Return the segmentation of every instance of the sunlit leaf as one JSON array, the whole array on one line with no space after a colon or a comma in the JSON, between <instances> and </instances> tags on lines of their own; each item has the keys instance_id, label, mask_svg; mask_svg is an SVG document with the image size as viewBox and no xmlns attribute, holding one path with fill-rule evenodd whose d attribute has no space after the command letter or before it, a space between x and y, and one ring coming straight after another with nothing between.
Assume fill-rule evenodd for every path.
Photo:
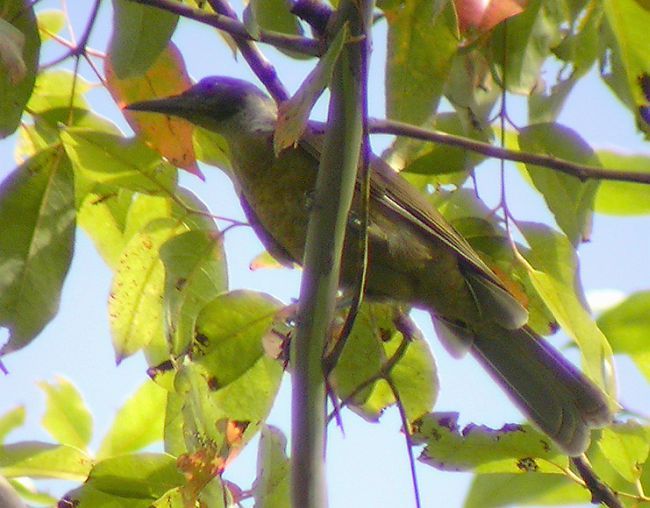
<instances>
[{"instance_id":1,"label":"sunlit leaf","mask_svg":"<svg viewBox=\"0 0 650 508\"><path fill-rule=\"evenodd\" d=\"M93 421L92 416L75 386L64 378L58 377L54 383L40 382L39 386L46 393L46 410L42 422L43 426L55 440L62 444L76 447L82 450L86 450L92 436Z\"/></svg>"},{"instance_id":2,"label":"sunlit leaf","mask_svg":"<svg viewBox=\"0 0 650 508\"><path fill-rule=\"evenodd\" d=\"M48 110L76 108L87 110L89 107L84 96L91 88L90 83L82 77L65 70L54 70L39 73L34 86L34 94L29 98L28 107L31 112L42 113Z\"/></svg>"},{"instance_id":3,"label":"sunlit leaf","mask_svg":"<svg viewBox=\"0 0 650 508\"><path fill-rule=\"evenodd\" d=\"M174 44L170 42L145 73L121 79L117 77L109 59L105 59L104 66L108 89L115 101L122 107L134 102L179 94L192 85L182 55ZM179 118L144 112L131 112L124 109L123 114L134 131L142 136L145 141L173 164L200 176L195 158L192 140L193 126L188 122Z\"/></svg>"},{"instance_id":4,"label":"sunlit leaf","mask_svg":"<svg viewBox=\"0 0 650 508\"><path fill-rule=\"evenodd\" d=\"M196 325L196 341L193 347L192 361L181 368L176 380L176 390L184 395L184 428L188 448L201 455L214 456L217 461L211 467L221 470L255 434L267 416L277 392L282 375L282 367L278 361L267 356L263 348L263 338L269 331L281 306L280 302L264 294L247 291L235 291L218 297L207 305L198 317Z\"/></svg>"},{"instance_id":5,"label":"sunlit leaf","mask_svg":"<svg viewBox=\"0 0 650 508\"><path fill-rule=\"evenodd\" d=\"M134 193L126 189L114 188L110 186L99 186L92 192L87 194L78 212L78 224L91 239L100 254L109 267L113 270L117 269L119 258L127 240L124 235L126 224L126 219Z\"/></svg>"},{"instance_id":6,"label":"sunlit leaf","mask_svg":"<svg viewBox=\"0 0 650 508\"><path fill-rule=\"evenodd\" d=\"M137 139L127 139L104 132L98 132L81 128L70 128L60 133L65 148L77 171L81 172L85 177L100 183L117 186L140 192L155 193L163 193L172 191L176 184L177 172L171 165L162 159L158 153L149 148Z\"/></svg>"},{"instance_id":7,"label":"sunlit leaf","mask_svg":"<svg viewBox=\"0 0 650 508\"><path fill-rule=\"evenodd\" d=\"M0 140L16 130L19 124L24 109L33 89L38 63L40 42L33 5L26 5L22 2L3 2L0 17ZM10 59L8 70L6 61Z\"/></svg>"},{"instance_id":8,"label":"sunlit leaf","mask_svg":"<svg viewBox=\"0 0 650 508\"><path fill-rule=\"evenodd\" d=\"M568 459L542 434L527 425L510 424L496 430L482 425L471 424L462 429L457 424L458 413L431 413L414 422L415 432L413 438L416 443L426 445L419 460L435 468L446 471L468 471L473 470L479 473L562 473L561 467L568 467Z\"/></svg>"},{"instance_id":9,"label":"sunlit leaf","mask_svg":"<svg viewBox=\"0 0 650 508\"><path fill-rule=\"evenodd\" d=\"M0 444L4 442L7 435L15 429L23 425L25 421L25 408L22 406L18 406L0 416Z\"/></svg>"},{"instance_id":10,"label":"sunlit leaf","mask_svg":"<svg viewBox=\"0 0 650 508\"><path fill-rule=\"evenodd\" d=\"M24 501L30 503L30 505L43 506L55 506L59 498L38 490L29 479L22 478L15 478L8 481ZM18 508L24 508L23 504Z\"/></svg>"},{"instance_id":11,"label":"sunlit leaf","mask_svg":"<svg viewBox=\"0 0 650 508\"><path fill-rule=\"evenodd\" d=\"M576 177L551 169L527 164L526 168L534 185L542 194L557 223L574 244L590 238L595 195L598 188L598 180L581 181ZM519 131L519 146L526 151L544 154L579 163L594 165L601 165L590 146L574 131L560 124L536 124L527 126Z\"/></svg>"},{"instance_id":12,"label":"sunlit leaf","mask_svg":"<svg viewBox=\"0 0 650 508\"><path fill-rule=\"evenodd\" d=\"M135 452L151 444L162 440L167 392L151 381L146 381L129 399L118 411L110 428L103 440L97 453L97 458L102 459L117 455Z\"/></svg>"},{"instance_id":13,"label":"sunlit leaf","mask_svg":"<svg viewBox=\"0 0 650 508\"><path fill-rule=\"evenodd\" d=\"M595 210L600 213L615 215L629 215L650 214L650 187L646 184L622 182L603 180L600 184L596 197ZM604 169L637 171L641 173L650 173L650 156L643 154L624 154L606 150L602 150L597 152Z\"/></svg>"},{"instance_id":14,"label":"sunlit leaf","mask_svg":"<svg viewBox=\"0 0 650 508\"><path fill-rule=\"evenodd\" d=\"M386 110L388 118L420 125L435 112L459 42L459 37L455 12L452 2L436 2L429 0L416 0L396 6L385 7L384 13L388 22L388 44L386 70Z\"/></svg>"},{"instance_id":15,"label":"sunlit leaf","mask_svg":"<svg viewBox=\"0 0 650 508\"><path fill-rule=\"evenodd\" d=\"M616 393L612 352L609 344L585 306L584 294L576 277L578 261L573 248L566 237L555 232L546 226L534 223L517 223L531 249L522 260L528 270L532 283L567 335L571 337L580 347L585 370L592 379L609 394Z\"/></svg>"},{"instance_id":16,"label":"sunlit leaf","mask_svg":"<svg viewBox=\"0 0 650 508\"><path fill-rule=\"evenodd\" d=\"M253 485L253 492L256 508L287 508L291 507L289 478L290 470L290 463L286 453L287 439L277 427L265 425L262 427L257 459L257 476Z\"/></svg>"},{"instance_id":17,"label":"sunlit leaf","mask_svg":"<svg viewBox=\"0 0 650 508\"><path fill-rule=\"evenodd\" d=\"M614 469L628 482L634 483L640 479L641 473L650 451L650 429L634 421L629 421L625 423L615 424L602 430L598 445Z\"/></svg>"},{"instance_id":18,"label":"sunlit leaf","mask_svg":"<svg viewBox=\"0 0 650 508\"><path fill-rule=\"evenodd\" d=\"M185 477L177 470L175 458L169 455L150 453L141 453L108 458L95 464L90 473L86 484L95 489L102 492L125 498L146 498L152 500L159 498L167 491L184 483Z\"/></svg>"},{"instance_id":19,"label":"sunlit leaf","mask_svg":"<svg viewBox=\"0 0 650 508\"><path fill-rule=\"evenodd\" d=\"M116 357L118 362L140 350L157 337L163 337L163 309L162 298L164 290L164 268L159 256L160 246L174 236L187 229L178 220L162 218L151 222L141 231L132 237L120 257L109 297L109 313L111 330Z\"/></svg>"},{"instance_id":20,"label":"sunlit leaf","mask_svg":"<svg viewBox=\"0 0 650 508\"><path fill-rule=\"evenodd\" d=\"M25 346L38 334L57 312L60 292L71 261L74 242L75 222L73 176L69 161L61 149L50 149L39 153L18 168L0 183L0 297L0 324L10 329L10 338L0 351L5 354Z\"/></svg>"},{"instance_id":21,"label":"sunlit leaf","mask_svg":"<svg viewBox=\"0 0 650 508\"><path fill-rule=\"evenodd\" d=\"M205 230L188 231L167 241L160 249L160 255L165 267L165 286L164 299L165 321L168 340L172 341L173 353L179 354L185 351L193 338L195 321L202 308L210 301L226 290L228 285L227 270L221 234L215 229L211 231Z\"/></svg>"},{"instance_id":22,"label":"sunlit leaf","mask_svg":"<svg viewBox=\"0 0 650 508\"><path fill-rule=\"evenodd\" d=\"M436 399L438 391L438 382L435 362L428 345L413 322L405 316L400 316L400 310L385 304L364 304L356 318L354 327L346 343L341 356L332 374L331 382L339 397L352 409L371 421L377 420L385 408L395 403L395 396L399 397L408 419L412 420L431 410ZM390 362L393 366L387 374L397 393L395 394L381 372ZM396 328L396 322L400 322L406 330Z\"/></svg>"},{"instance_id":23,"label":"sunlit leaf","mask_svg":"<svg viewBox=\"0 0 650 508\"><path fill-rule=\"evenodd\" d=\"M650 291L634 293L618 305L604 312L598 319L598 326L608 338L615 353L629 354L641 372L650 380L650 344L647 338L650 333Z\"/></svg>"},{"instance_id":24,"label":"sunlit leaf","mask_svg":"<svg viewBox=\"0 0 650 508\"><path fill-rule=\"evenodd\" d=\"M9 478L27 476L34 478L48 478L81 481L85 480L92 466L92 460L78 449L70 446L32 441L0 446L0 474Z\"/></svg>"},{"instance_id":25,"label":"sunlit leaf","mask_svg":"<svg viewBox=\"0 0 650 508\"><path fill-rule=\"evenodd\" d=\"M591 499L590 492L564 476L555 474L505 474L483 474L477 475L471 485L464 504L464 508L494 508L506 506L539 505L563 505L568 503L583 504L589 503Z\"/></svg>"},{"instance_id":26,"label":"sunlit leaf","mask_svg":"<svg viewBox=\"0 0 650 508\"><path fill-rule=\"evenodd\" d=\"M274 149L277 155L285 148L296 145L306 127L312 108L331 80L333 70L344 44L350 35L346 25L338 33L330 45L326 53L303 82L298 90L291 98L280 105L278 113L278 119L274 136Z\"/></svg>"},{"instance_id":27,"label":"sunlit leaf","mask_svg":"<svg viewBox=\"0 0 650 508\"><path fill-rule=\"evenodd\" d=\"M160 54L166 47L176 27L178 16L165 10L139 4L126 0L113 0L113 32L108 51L116 74L120 79L141 75L154 63Z\"/></svg>"},{"instance_id":28,"label":"sunlit leaf","mask_svg":"<svg viewBox=\"0 0 650 508\"><path fill-rule=\"evenodd\" d=\"M634 103L635 114L639 107L647 105L648 101L639 83L639 78L650 71L650 56L644 48L647 40L647 28L650 24L650 10L647 5L643 5L639 0L606 0L604 3L605 15L616 40L615 49L621 61L629 95Z\"/></svg>"},{"instance_id":29,"label":"sunlit leaf","mask_svg":"<svg viewBox=\"0 0 650 508\"><path fill-rule=\"evenodd\" d=\"M65 13L61 10L51 9L53 10L42 10L37 13L37 21L41 42L45 42L52 39L54 35L58 34L65 26L66 18Z\"/></svg>"}]
</instances>

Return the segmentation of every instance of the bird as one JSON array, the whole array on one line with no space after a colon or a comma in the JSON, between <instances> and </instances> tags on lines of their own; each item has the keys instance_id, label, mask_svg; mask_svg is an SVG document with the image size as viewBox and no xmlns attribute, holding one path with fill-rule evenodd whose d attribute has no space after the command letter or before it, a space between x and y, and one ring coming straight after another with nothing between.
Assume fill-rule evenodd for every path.
<instances>
[{"instance_id":1,"label":"bird","mask_svg":"<svg viewBox=\"0 0 650 508\"><path fill-rule=\"evenodd\" d=\"M613 417L609 398L575 366L561 355L551 344L527 325L528 314L526 309L472 247L418 190L378 157L373 157L370 167L370 198L368 208L366 297L371 300L388 301L424 309L430 313L438 336L453 356L473 355L525 416L568 455L577 457L588 448L592 428L606 427ZM301 264L322 146L322 137L315 128L309 128L296 144L275 154L273 140L277 117L277 104L253 83L229 77L213 76L204 78L178 95L133 103L125 107L130 111L157 113L181 118L222 136L228 145L231 165L230 175L248 220L269 253L283 264ZM358 183L348 220L341 264L340 286L343 290L354 286L359 266L361 223L355 213L361 199Z\"/></svg>"}]
</instances>

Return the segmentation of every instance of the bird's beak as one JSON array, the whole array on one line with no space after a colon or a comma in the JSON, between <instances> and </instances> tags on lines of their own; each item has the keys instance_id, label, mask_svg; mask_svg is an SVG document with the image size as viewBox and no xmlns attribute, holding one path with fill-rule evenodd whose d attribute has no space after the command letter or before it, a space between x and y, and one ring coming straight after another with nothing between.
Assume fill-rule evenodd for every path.
<instances>
[{"instance_id":1,"label":"bird's beak","mask_svg":"<svg viewBox=\"0 0 650 508\"><path fill-rule=\"evenodd\" d=\"M187 93L182 94L165 98L146 101L136 102L128 105L123 108L130 111L149 112L158 113L186 118L190 114L194 113L200 105L197 101L195 96Z\"/></svg>"}]
</instances>

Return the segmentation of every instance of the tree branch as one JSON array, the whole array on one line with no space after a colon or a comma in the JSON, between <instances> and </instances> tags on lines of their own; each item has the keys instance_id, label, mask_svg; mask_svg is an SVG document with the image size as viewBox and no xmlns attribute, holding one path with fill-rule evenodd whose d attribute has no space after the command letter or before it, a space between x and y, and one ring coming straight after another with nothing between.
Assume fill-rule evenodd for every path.
<instances>
[{"instance_id":1,"label":"tree branch","mask_svg":"<svg viewBox=\"0 0 650 508\"><path fill-rule=\"evenodd\" d=\"M461 148L491 157L536 165L571 175L583 181L590 179L595 179L650 184L650 173L643 173L635 171L608 169L576 163L549 156L518 151L502 148L456 135L426 129L405 123L387 120L371 119L369 127L371 133L380 133L407 137Z\"/></svg>"},{"instance_id":2,"label":"tree branch","mask_svg":"<svg viewBox=\"0 0 650 508\"><path fill-rule=\"evenodd\" d=\"M571 460L579 474L585 483L585 487L589 490L592 496L592 503L597 504L603 504L609 508L623 508L623 504L609 486L605 484L598 478L584 455L577 457L572 457Z\"/></svg>"},{"instance_id":3,"label":"tree branch","mask_svg":"<svg viewBox=\"0 0 650 508\"><path fill-rule=\"evenodd\" d=\"M250 41L255 40L272 45L278 48L294 51L303 54L314 56L320 56L324 49L320 41L310 38L260 30L259 39L254 39L243 24L236 19L223 13L209 13L168 0L130 0L136 3L161 9L208 25L228 33L234 37L238 37Z\"/></svg>"},{"instance_id":4,"label":"tree branch","mask_svg":"<svg viewBox=\"0 0 650 508\"><path fill-rule=\"evenodd\" d=\"M354 191L362 136L362 70L361 44L349 42L344 48L335 66L330 87L331 95L328 117L328 125L307 232L300 297L300 309L297 336L292 342L292 471L291 478L292 506L299 508L322 508L326 506L326 486L324 468L325 436L325 380L323 370L323 355L335 310L343 246L348 216ZM347 23L354 41L363 42L364 18L372 9L372 0L344 0L340 3L332 33L342 29Z\"/></svg>"},{"instance_id":5,"label":"tree branch","mask_svg":"<svg viewBox=\"0 0 650 508\"><path fill-rule=\"evenodd\" d=\"M284 86L280 80L274 67L265 57L261 52L255 43L243 36L233 35L233 38L239 49L242 55L253 71L267 89L276 102L280 103L288 99L289 95ZM237 15L230 5L227 0L207 0L214 11L220 15L237 20Z\"/></svg>"}]
</instances>

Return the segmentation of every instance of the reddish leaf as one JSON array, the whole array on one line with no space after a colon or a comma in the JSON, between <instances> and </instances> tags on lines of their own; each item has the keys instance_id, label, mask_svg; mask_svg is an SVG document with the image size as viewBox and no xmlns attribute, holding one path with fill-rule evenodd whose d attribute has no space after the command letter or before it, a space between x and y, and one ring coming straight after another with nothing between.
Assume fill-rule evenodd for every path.
<instances>
[{"instance_id":1,"label":"reddish leaf","mask_svg":"<svg viewBox=\"0 0 650 508\"><path fill-rule=\"evenodd\" d=\"M514 0L454 0L459 22L459 27L462 33L469 31L487 32L502 21L524 11L520 1Z\"/></svg>"},{"instance_id":2,"label":"reddish leaf","mask_svg":"<svg viewBox=\"0 0 650 508\"><path fill-rule=\"evenodd\" d=\"M144 75L132 78L120 79L116 76L109 58L105 60L105 72L108 88L112 96L120 107L133 102L174 95L182 92L192 84L189 77L181 54L173 43L170 43ZM169 160L173 164L203 178L197 165L192 140L193 126L187 121L173 117L162 117L158 114L123 111L127 121L132 128L145 139L147 143Z\"/></svg>"}]
</instances>

